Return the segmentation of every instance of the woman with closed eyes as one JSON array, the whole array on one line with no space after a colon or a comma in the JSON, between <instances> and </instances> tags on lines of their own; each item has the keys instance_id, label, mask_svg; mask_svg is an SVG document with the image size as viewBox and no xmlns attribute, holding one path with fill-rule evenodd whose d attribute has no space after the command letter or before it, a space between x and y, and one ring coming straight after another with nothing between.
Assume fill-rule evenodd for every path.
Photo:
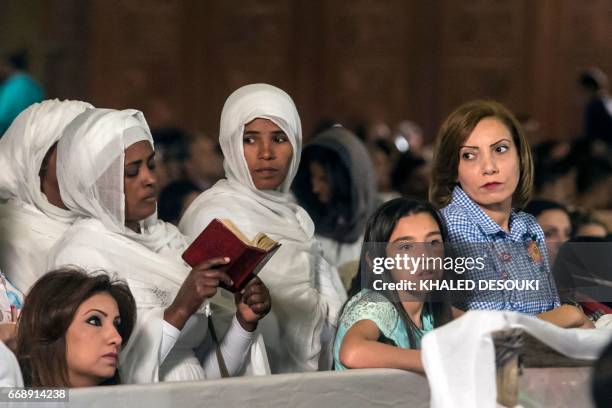
<instances>
[{"instance_id":1,"label":"woman with closed eyes","mask_svg":"<svg viewBox=\"0 0 612 408\"><path fill-rule=\"evenodd\" d=\"M129 383L197 380L242 374L251 361L258 361L259 367L266 367L264 354L255 350L264 347L258 341L257 324L270 308L270 300L267 289L259 279L253 279L240 294L222 306L210 300L216 293L220 282L231 283L223 268L228 258L215 258L191 268L180 258L187 246L186 239L175 226L157 219L157 182L153 141L147 124L141 112L133 110L92 109L78 116L68 127L58 146L58 179L62 200L79 218L50 252L48 263L50 268L76 264L90 272L101 269L113 272L126 281L134 295L138 309L138 321L131 340L121 355L122 379ZM208 325L211 312L229 328L219 342L218 350L212 343Z\"/></svg>"}]
</instances>

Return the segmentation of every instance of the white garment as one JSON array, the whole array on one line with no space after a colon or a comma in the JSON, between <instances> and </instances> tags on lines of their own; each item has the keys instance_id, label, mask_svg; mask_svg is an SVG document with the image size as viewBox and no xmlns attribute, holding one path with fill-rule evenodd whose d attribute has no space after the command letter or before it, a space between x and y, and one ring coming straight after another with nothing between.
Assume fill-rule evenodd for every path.
<instances>
[{"instance_id":1,"label":"white garment","mask_svg":"<svg viewBox=\"0 0 612 408\"><path fill-rule=\"evenodd\" d=\"M329 368L332 341L328 333L333 333L346 295L336 271L322 259L320 245L314 238L314 225L305 210L291 200L289 188L298 168L302 141L300 120L293 101L284 91L269 85L256 84L241 87L227 99L221 115L220 142L224 157L225 178L203 193L192 203L183 216L179 225L182 232L194 240L213 218L229 219L250 239L260 232L264 232L273 239L281 243L281 247L258 275L270 290L273 310L260 322L273 373L312 371ZM277 190L258 190L254 185L244 157L243 144L244 125L257 118L269 119L285 132L293 148L293 154L287 177Z\"/></svg>"},{"instance_id":2,"label":"white garment","mask_svg":"<svg viewBox=\"0 0 612 408\"><path fill-rule=\"evenodd\" d=\"M79 114L92 106L86 102L72 101L47 100L43 102L34 104L19 114L0 141L0 199L4 201L0 206L0 267L9 279L22 293L26 293L33 284L44 272L46 253L73 221L74 215L49 203L46 197L41 191L40 169L44 158L48 151L60 138L66 126Z\"/></svg>"},{"instance_id":3,"label":"white garment","mask_svg":"<svg viewBox=\"0 0 612 408\"><path fill-rule=\"evenodd\" d=\"M495 354L491 333L495 331L516 328L521 328L560 353L576 359L595 360L603 349L609 342L612 335L612 329L563 329L535 317L511 312L485 311L470 311L452 322L426 334L422 340L422 359L431 390L431 408L456 407L483 408L497 406Z\"/></svg>"},{"instance_id":4,"label":"white garment","mask_svg":"<svg viewBox=\"0 0 612 408\"><path fill-rule=\"evenodd\" d=\"M324 258L331 266L339 269L347 264L360 260L361 249L363 244L363 236L353 243L342 243L331 238L315 235L315 238L320 242Z\"/></svg>"},{"instance_id":5,"label":"white garment","mask_svg":"<svg viewBox=\"0 0 612 408\"><path fill-rule=\"evenodd\" d=\"M160 367L166 354L168 358L186 342L202 343L206 335L207 301L191 319L198 322L195 326L197 333L196 338L181 333L174 348L168 354L168 336L164 336L163 312L172 302L190 270L180 257L186 246L185 238L173 225L157 220L156 213L141 222L141 233L136 233L125 226L125 197L123 189L125 148L142 140L153 143L148 126L141 113L134 110L119 111L96 109L80 114L66 131L58 146L58 176L62 198L66 205L81 218L70 227L49 254L48 266L52 268L68 265L77 265L91 272L102 269L127 281L137 303L137 324L128 343L121 354L120 370L123 382L142 383L164 380ZM187 375L174 380L187 380L201 378Z\"/></svg>"},{"instance_id":6,"label":"white garment","mask_svg":"<svg viewBox=\"0 0 612 408\"><path fill-rule=\"evenodd\" d=\"M15 356L7 346L0 340L0 387L23 387L23 377L19 365Z\"/></svg>"},{"instance_id":7,"label":"white garment","mask_svg":"<svg viewBox=\"0 0 612 408\"><path fill-rule=\"evenodd\" d=\"M202 315L190 318L181 332L182 338L163 362L160 371L160 377L167 381L180 381L188 378L192 380L217 379L222 377L216 353L211 351L215 347L210 338L206 339L206 332L202 332L200 328L207 326L206 317ZM220 345L220 349L227 369L229 373L239 373L248 357L249 348L255 336L255 332L246 332L234 316L229 329ZM164 321L164 336L168 330L177 329ZM165 346L162 341L162 348Z\"/></svg>"}]
</instances>

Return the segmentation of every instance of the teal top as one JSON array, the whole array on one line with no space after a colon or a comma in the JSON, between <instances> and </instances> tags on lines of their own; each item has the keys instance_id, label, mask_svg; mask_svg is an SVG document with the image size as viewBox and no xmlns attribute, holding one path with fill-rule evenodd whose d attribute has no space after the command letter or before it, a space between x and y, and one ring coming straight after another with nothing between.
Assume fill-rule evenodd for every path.
<instances>
[{"instance_id":1,"label":"teal top","mask_svg":"<svg viewBox=\"0 0 612 408\"><path fill-rule=\"evenodd\" d=\"M375 323L383 335L394 342L396 346L405 349L421 349L420 341L424 334L433 330L433 317L428 307L424 306L421 317L421 321L423 329L419 329L414 333L417 344L411 347L408 336L407 328L394 305L381 293L368 289L364 289L351 298L347 303L340 318L333 351L334 361L334 369L340 371L348 369L340 363L339 354L343 339L350 328L359 321L364 320L369 320Z\"/></svg>"},{"instance_id":2,"label":"teal top","mask_svg":"<svg viewBox=\"0 0 612 408\"><path fill-rule=\"evenodd\" d=\"M21 311L23 304L23 295L12 285L0 270L0 324L3 323L9 322L11 318L11 306L15 306L16 310Z\"/></svg>"},{"instance_id":3,"label":"teal top","mask_svg":"<svg viewBox=\"0 0 612 408\"><path fill-rule=\"evenodd\" d=\"M43 91L39 84L34 81L30 76L24 73L19 72L12 75L2 83L0 85L0 137L3 135L17 115L34 103L42 101L43 97Z\"/></svg>"}]
</instances>

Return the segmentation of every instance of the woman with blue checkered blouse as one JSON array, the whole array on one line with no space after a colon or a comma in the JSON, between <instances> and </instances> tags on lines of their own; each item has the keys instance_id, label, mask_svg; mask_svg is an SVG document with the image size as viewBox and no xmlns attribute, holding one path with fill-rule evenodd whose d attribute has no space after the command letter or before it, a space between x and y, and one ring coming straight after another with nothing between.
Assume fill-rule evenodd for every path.
<instances>
[{"instance_id":1,"label":"woman with blue checkered blouse","mask_svg":"<svg viewBox=\"0 0 612 408\"><path fill-rule=\"evenodd\" d=\"M493 101L476 100L460 106L442 124L436 143L430 188L430 200L439 207L448 231L448 238L457 256L484 258L484 268L470 270L456 277L474 282L475 289L464 292L454 302L461 309L507 310L534 315L562 327L594 327L578 306L561 305L550 270L543 232L532 215L516 210L523 208L531 198L533 182L533 167L530 149L521 127L512 113L502 105Z\"/></svg>"}]
</instances>

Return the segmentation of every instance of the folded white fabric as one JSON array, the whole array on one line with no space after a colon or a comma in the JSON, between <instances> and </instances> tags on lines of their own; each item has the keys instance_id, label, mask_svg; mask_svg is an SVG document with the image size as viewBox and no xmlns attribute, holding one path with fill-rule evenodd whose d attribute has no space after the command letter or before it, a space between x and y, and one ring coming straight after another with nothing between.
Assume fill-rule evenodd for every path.
<instances>
[{"instance_id":1,"label":"folded white fabric","mask_svg":"<svg viewBox=\"0 0 612 408\"><path fill-rule=\"evenodd\" d=\"M0 340L0 387L23 387L23 380L20 368L17 361L16 357L4 343Z\"/></svg>"},{"instance_id":2,"label":"folded white fabric","mask_svg":"<svg viewBox=\"0 0 612 408\"><path fill-rule=\"evenodd\" d=\"M612 340L612 329L563 329L535 317L511 312L487 311L471 311L454 321L425 335L422 341L422 359L430 386L432 408L453 407L488 408L497 406L496 374L494 345L491 336L493 331L521 328L560 353L572 358L590 360L597 359L602 349Z\"/></svg>"}]
</instances>

